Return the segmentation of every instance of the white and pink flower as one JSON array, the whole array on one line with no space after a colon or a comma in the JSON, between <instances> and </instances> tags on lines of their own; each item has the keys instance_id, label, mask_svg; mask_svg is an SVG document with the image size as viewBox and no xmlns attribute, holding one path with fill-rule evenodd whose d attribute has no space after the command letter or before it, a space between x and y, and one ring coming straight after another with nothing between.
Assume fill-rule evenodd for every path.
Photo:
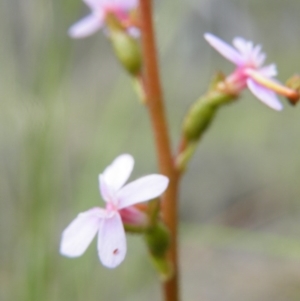
<instances>
[{"instance_id":1,"label":"white and pink flower","mask_svg":"<svg viewBox=\"0 0 300 301\"><path fill-rule=\"evenodd\" d=\"M70 257L77 257L82 255L90 244L94 237L98 234L98 239L97 246L99 258L103 265L109 268L115 268L123 261L126 254L126 241L125 232L122 220L135 223L142 222L137 210L133 205L153 199L159 196L166 190L169 181L168 178L162 175L154 174L142 177L124 186L132 171L134 163L133 157L127 154L123 154L116 158L99 176L99 184L100 192L106 204L106 209L96 207L81 213L75 218L63 232L60 247L61 254Z\"/></svg>"},{"instance_id":2,"label":"white and pink flower","mask_svg":"<svg viewBox=\"0 0 300 301\"><path fill-rule=\"evenodd\" d=\"M136 36L136 28L131 19L130 12L137 8L138 4L138 0L83 0L86 4L91 10L91 14L87 16L73 25L69 30L69 35L73 38L83 38L93 34L97 31L105 26L105 19L109 13L114 14L123 25L128 29L129 33L133 32Z\"/></svg>"},{"instance_id":3,"label":"white and pink flower","mask_svg":"<svg viewBox=\"0 0 300 301\"><path fill-rule=\"evenodd\" d=\"M229 45L217 37L207 32L204 36L208 43L227 59L236 65L236 68L234 72L226 78L224 88L231 92L238 94L245 88L248 87L249 89L257 98L270 107L276 110L282 110L282 105L278 99L276 93L293 98L298 97L297 93L293 90L281 84L272 77L277 75L276 64L271 64L267 66L263 66L266 57L265 53L261 53L261 46L259 45L254 46L252 42L239 37L233 39L233 47Z\"/></svg>"}]
</instances>

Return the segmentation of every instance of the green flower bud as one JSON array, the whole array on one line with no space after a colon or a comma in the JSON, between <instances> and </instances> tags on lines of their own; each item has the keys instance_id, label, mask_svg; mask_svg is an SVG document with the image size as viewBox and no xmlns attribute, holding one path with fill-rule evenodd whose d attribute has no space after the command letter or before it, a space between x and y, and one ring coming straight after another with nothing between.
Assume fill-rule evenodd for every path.
<instances>
[{"instance_id":1,"label":"green flower bud","mask_svg":"<svg viewBox=\"0 0 300 301\"><path fill-rule=\"evenodd\" d=\"M173 274L173 268L172 263L168 260L167 256L167 252L169 248L170 244L170 235L168 230L164 224L159 223L147 230L144 237L148 247L150 254L151 261L158 272L162 280L165 281L171 278Z\"/></svg>"},{"instance_id":2,"label":"green flower bud","mask_svg":"<svg viewBox=\"0 0 300 301\"><path fill-rule=\"evenodd\" d=\"M148 229L146 233L145 234L145 239L147 243L150 253L154 256L156 256L161 257L165 255L170 245L170 235L168 230L164 224L160 223L159 223L154 226Z\"/></svg>"},{"instance_id":3,"label":"green flower bud","mask_svg":"<svg viewBox=\"0 0 300 301\"><path fill-rule=\"evenodd\" d=\"M109 37L111 41L115 53L117 57L126 70L132 75L136 75L140 73L142 62L142 57L141 53L140 46L137 40L133 38L119 22L113 14L109 14L106 19L106 23L109 29Z\"/></svg>"},{"instance_id":4,"label":"green flower bud","mask_svg":"<svg viewBox=\"0 0 300 301\"><path fill-rule=\"evenodd\" d=\"M235 96L229 94L225 94L217 91L211 91L196 101L191 107L183 122L183 134L187 141L194 141L199 139L202 134L208 127L215 116L216 112L220 105L227 103L235 99Z\"/></svg>"},{"instance_id":5,"label":"green flower bud","mask_svg":"<svg viewBox=\"0 0 300 301\"><path fill-rule=\"evenodd\" d=\"M207 129L211 122L216 112L216 106L211 106L213 105L208 104L200 99L200 101L196 102L191 108L190 112L189 113L186 117L183 124L183 129L184 137L189 141L198 140L198 139L203 132Z\"/></svg>"},{"instance_id":6,"label":"green flower bud","mask_svg":"<svg viewBox=\"0 0 300 301\"><path fill-rule=\"evenodd\" d=\"M135 75L140 73L141 67L141 60L142 62L140 48L138 42L125 31L113 30L111 33L110 38L116 55L121 63L130 74Z\"/></svg>"},{"instance_id":7,"label":"green flower bud","mask_svg":"<svg viewBox=\"0 0 300 301\"><path fill-rule=\"evenodd\" d=\"M165 256L163 257L159 257L151 255L150 258L153 265L155 267L159 274L161 281L167 281L171 279L174 274L174 269L172 264Z\"/></svg>"}]
</instances>

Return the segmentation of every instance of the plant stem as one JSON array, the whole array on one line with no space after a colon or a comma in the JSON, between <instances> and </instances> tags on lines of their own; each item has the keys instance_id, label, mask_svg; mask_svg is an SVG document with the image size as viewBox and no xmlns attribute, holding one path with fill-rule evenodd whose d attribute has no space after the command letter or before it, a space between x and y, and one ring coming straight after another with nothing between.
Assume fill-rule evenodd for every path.
<instances>
[{"instance_id":1,"label":"plant stem","mask_svg":"<svg viewBox=\"0 0 300 301\"><path fill-rule=\"evenodd\" d=\"M171 235L171 245L168 254L168 259L172 262L174 269L174 274L171 279L163 283L164 297L165 301L179 301L178 286L177 241L177 225L178 221L177 206L178 174L173 163L170 141L165 112L162 91L160 82L156 48L155 41L152 18L152 0L140 0L140 21L142 36L143 68L144 67L143 73L147 98L147 104L154 135L158 160L159 168L160 172L168 177L170 181L169 186L162 200L162 213L163 219L170 231Z\"/></svg>"}]
</instances>

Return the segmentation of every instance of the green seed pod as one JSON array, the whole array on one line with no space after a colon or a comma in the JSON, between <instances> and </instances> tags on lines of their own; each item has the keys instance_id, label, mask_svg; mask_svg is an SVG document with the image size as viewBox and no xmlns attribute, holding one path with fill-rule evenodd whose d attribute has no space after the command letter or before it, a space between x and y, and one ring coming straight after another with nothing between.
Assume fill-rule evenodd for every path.
<instances>
[{"instance_id":1,"label":"green seed pod","mask_svg":"<svg viewBox=\"0 0 300 301\"><path fill-rule=\"evenodd\" d=\"M170 235L168 230L163 223L159 223L147 230L144 237L149 250L151 260L154 266L158 272L162 280L165 281L171 278L173 274L173 268L172 263L168 260L167 256L167 252L169 248L170 244Z\"/></svg>"},{"instance_id":2,"label":"green seed pod","mask_svg":"<svg viewBox=\"0 0 300 301\"><path fill-rule=\"evenodd\" d=\"M168 230L164 224L160 223L159 223L149 229L145 234L145 239L147 243L150 253L154 256L156 256L161 257L165 255L169 247L170 243L170 235Z\"/></svg>"},{"instance_id":3,"label":"green seed pod","mask_svg":"<svg viewBox=\"0 0 300 301\"><path fill-rule=\"evenodd\" d=\"M110 39L116 55L119 60L126 70L132 75L136 75L140 73L142 60L141 55L140 47L137 41L132 37L124 30L118 29L112 29L110 32Z\"/></svg>"},{"instance_id":4,"label":"green seed pod","mask_svg":"<svg viewBox=\"0 0 300 301\"><path fill-rule=\"evenodd\" d=\"M200 100L193 105L190 110L184 121L183 125L183 129L184 137L189 141L198 140L201 134L207 129L216 113L216 107L200 99Z\"/></svg>"},{"instance_id":5,"label":"green seed pod","mask_svg":"<svg viewBox=\"0 0 300 301\"><path fill-rule=\"evenodd\" d=\"M115 53L120 62L129 73L134 76L140 73L142 61L140 46L137 40L132 37L126 30L119 21L114 14L108 14L106 18L106 24L109 30L109 36Z\"/></svg>"},{"instance_id":6,"label":"green seed pod","mask_svg":"<svg viewBox=\"0 0 300 301\"><path fill-rule=\"evenodd\" d=\"M172 277L174 274L174 269L172 263L165 257L167 256L161 257L156 257L150 254L150 258L153 265L155 267L159 274L161 281L167 281L172 278Z\"/></svg>"},{"instance_id":7,"label":"green seed pod","mask_svg":"<svg viewBox=\"0 0 300 301\"><path fill-rule=\"evenodd\" d=\"M183 122L183 134L187 141L194 141L198 140L203 133L208 127L211 123L216 113L218 108L223 104L225 104L235 99L235 96L233 95L221 93L217 91L211 91L196 101L191 107Z\"/></svg>"}]
</instances>

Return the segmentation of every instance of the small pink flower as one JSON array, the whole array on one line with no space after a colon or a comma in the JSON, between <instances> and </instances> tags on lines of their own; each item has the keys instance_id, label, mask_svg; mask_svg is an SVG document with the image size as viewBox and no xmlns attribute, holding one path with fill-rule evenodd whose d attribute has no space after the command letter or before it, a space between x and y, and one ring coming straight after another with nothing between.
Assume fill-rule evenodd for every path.
<instances>
[{"instance_id":1,"label":"small pink flower","mask_svg":"<svg viewBox=\"0 0 300 301\"><path fill-rule=\"evenodd\" d=\"M109 268L115 268L123 261L126 254L126 238L121 216L123 211L125 220L130 221L138 222L139 218L137 209L133 205L150 200L159 196L166 190L169 181L168 178L162 175L154 174L142 177L124 186L132 171L134 163L133 157L127 154L123 154L116 158L99 176L99 184L100 192L106 204L106 209L97 207L81 213L75 218L63 232L60 247L60 253L69 257L77 257L83 254L98 232L98 241L97 246L99 258L103 265Z\"/></svg>"},{"instance_id":2,"label":"small pink flower","mask_svg":"<svg viewBox=\"0 0 300 301\"><path fill-rule=\"evenodd\" d=\"M208 43L227 59L236 65L236 68L234 72L226 78L225 83L226 87L225 88L232 92L237 94L247 87L257 98L270 107L276 110L282 110L282 105L278 99L276 93L289 97L296 97L296 92L284 86L272 78L277 75L276 65L272 64L267 66L262 66L267 56L261 52L261 46L259 45L254 46L251 41L247 41L240 37L233 38L233 47L229 45L217 37L207 32L204 36Z\"/></svg>"},{"instance_id":3,"label":"small pink flower","mask_svg":"<svg viewBox=\"0 0 300 301\"><path fill-rule=\"evenodd\" d=\"M91 14L87 16L73 25L69 30L69 35L73 38L83 38L93 34L97 31L105 26L105 19L108 13L114 14L120 21L123 24L128 28L129 33L136 35L137 30L135 26L130 26L130 12L135 9L138 5L138 0L82 0L87 4L91 10Z\"/></svg>"}]
</instances>

